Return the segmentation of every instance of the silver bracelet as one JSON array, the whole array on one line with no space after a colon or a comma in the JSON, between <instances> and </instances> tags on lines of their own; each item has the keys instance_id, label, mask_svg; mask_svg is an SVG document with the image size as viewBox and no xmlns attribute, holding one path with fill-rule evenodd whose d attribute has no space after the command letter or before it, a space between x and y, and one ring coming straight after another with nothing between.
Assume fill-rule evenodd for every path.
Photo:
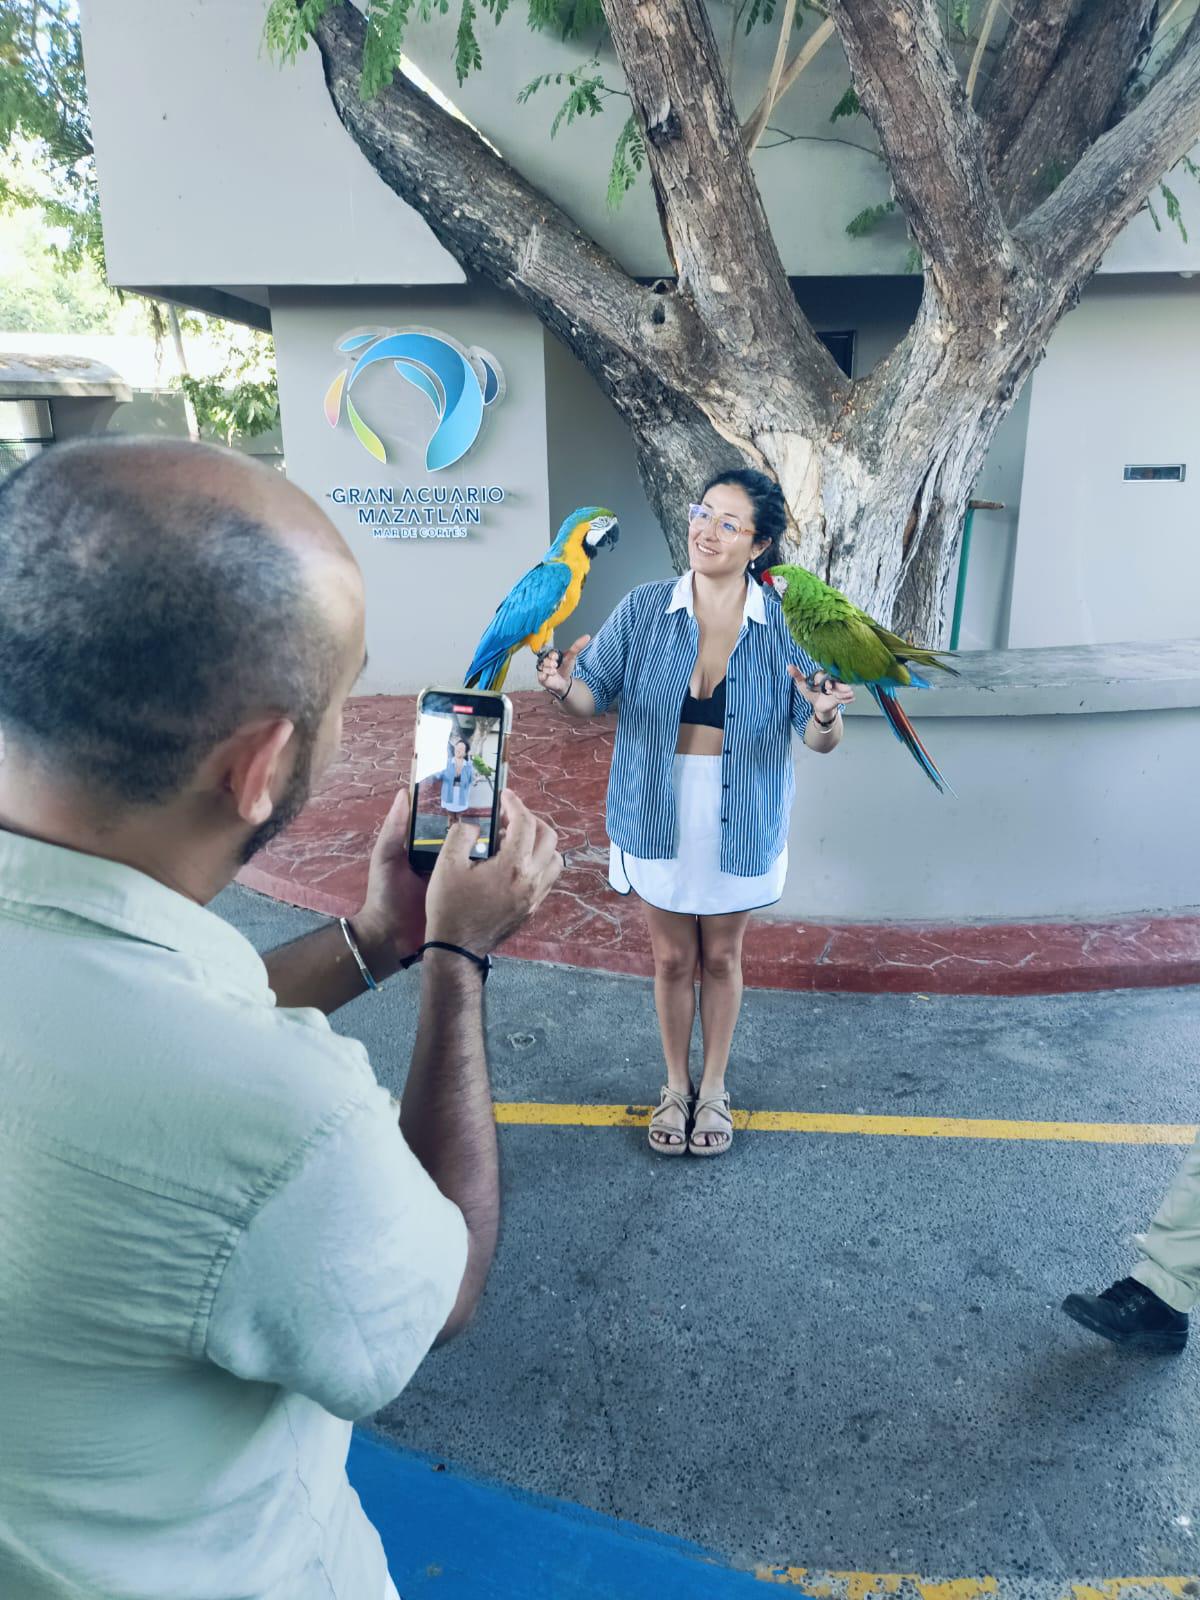
<instances>
[{"instance_id":1,"label":"silver bracelet","mask_svg":"<svg viewBox=\"0 0 1200 1600\"><path fill-rule=\"evenodd\" d=\"M380 986L370 971L365 961L354 936L349 921L344 917L340 917L338 921L349 949L359 969L368 991L377 991Z\"/></svg>"}]
</instances>

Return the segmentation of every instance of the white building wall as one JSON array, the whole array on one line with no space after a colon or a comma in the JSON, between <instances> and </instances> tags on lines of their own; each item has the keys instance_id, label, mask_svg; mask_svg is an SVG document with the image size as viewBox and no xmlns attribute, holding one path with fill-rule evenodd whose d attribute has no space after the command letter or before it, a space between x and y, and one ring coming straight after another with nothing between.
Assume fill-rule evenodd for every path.
<instances>
[{"instance_id":1,"label":"white building wall","mask_svg":"<svg viewBox=\"0 0 1200 1600\"><path fill-rule=\"evenodd\" d=\"M329 101L316 51L311 48L286 70L274 65L261 45L266 0L81 0L81 22L110 280L116 285L219 286L462 282L465 276L418 216L386 187L341 127Z\"/></svg>"},{"instance_id":2,"label":"white building wall","mask_svg":"<svg viewBox=\"0 0 1200 1600\"><path fill-rule=\"evenodd\" d=\"M1167 639L1200 635L1200 350L1200 281L1164 278L1095 282L1053 335L1046 357L1034 375L1013 586L1009 643L1014 646ZM1125 464L1185 463L1188 477L1182 482L1123 482Z\"/></svg>"},{"instance_id":3,"label":"white building wall","mask_svg":"<svg viewBox=\"0 0 1200 1600\"><path fill-rule=\"evenodd\" d=\"M514 301L489 292L427 290L396 294L288 290L272 294L287 475L324 507L347 539L366 577L368 666L360 693L408 693L430 684L461 685L476 643L508 589L547 549L550 528L546 432L546 393L541 324ZM347 361L336 346L352 330L410 328L441 330L466 347L481 346L500 362L508 391L486 415L478 441L460 462L440 472L427 471L424 451L437 422L428 401L381 362L353 391L366 421L383 436L391 460L381 464L365 452L343 417L335 430L326 419L322 403L331 381ZM360 522L356 508L333 500L334 489L445 489L503 488L503 503L483 507L481 524L463 538L381 538ZM533 656L525 650L510 676L508 688L533 687Z\"/></svg>"}]
</instances>

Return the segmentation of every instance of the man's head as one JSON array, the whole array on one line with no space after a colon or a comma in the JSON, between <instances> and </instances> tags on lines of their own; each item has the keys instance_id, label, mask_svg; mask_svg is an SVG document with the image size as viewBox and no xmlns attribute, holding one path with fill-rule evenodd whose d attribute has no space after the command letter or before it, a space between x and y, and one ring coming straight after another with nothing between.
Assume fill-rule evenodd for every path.
<instances>
[{"instance_id":1,"label":"man's head","mask_svg":"<svg viewBox=\"0 0 1200 1600\"><path fill-rule=\"evenodd\" d=\"M362 581L348 549L322 511L273 470L216 447L143 439L105 440L53 447L0 484L0 726L6 753L0 768L0 822L41 834L22 807L22 795L35 792L63 819L45 835L84 849L99 835L119 836L127 860L126 836L170 836L208 863L207 876L247 858L301 809L313 781L337 750L342 704L362 665Z\"/></svg>"}]
</instances>

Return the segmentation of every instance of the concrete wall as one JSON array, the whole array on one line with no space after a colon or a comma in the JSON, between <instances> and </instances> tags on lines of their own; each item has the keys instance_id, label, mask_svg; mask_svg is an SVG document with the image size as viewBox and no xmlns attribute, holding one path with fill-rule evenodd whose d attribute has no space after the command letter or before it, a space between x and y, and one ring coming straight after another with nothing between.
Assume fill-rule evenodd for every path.
<instances>
[{"instance_id":1,"label":"concrete wall","mask_svg":"<svg viewBox=\"0 0 1200 1600\"><path fill-rule=\"evenodd\" d=\"M546 552L551 530L547 472L546 391L542 326L513 300L483 291L415 291L403 295L288 290L273 295L273 317L288 475L324 506L348 539L364 571L368 597L367 643L370 661L360 692L410 692L427 684L461 684L475 645L507 590ZM442 330L467 347L479 345L499 360L508 391L487 415L478 442L458 464L442 472L426 471L424 450L435 425L430 403L382 364L354 390L368 421L384 438L393 459L382 465L364 451L343 419L335 431L324 418L323 399L333 377L347 362L335 347L352 329L415 327ZM346 486L392 490L502 486L504 503L483 507L481 524L462 539L378 538L360 524L355 507L334 503L332 491ZM509 687L531 687L535 682L532 656L525 650L510 676Z\"/></svg>"},{"instance_id":2,"label":"concrete wall","mask_svg":"<svg viewBox=\"0 0 1200 1600\"><path fill-rule=\"evenodd\" d=\"M1056 331L1044 361L1034 376L1013 587L1009 643L1016 645L1084 643L1136 638L1150 641L1195 635L1200 624L1200 542L1196 537L1200 519L1200 410L1196 374L1200 369L1200 281L1163 278L1148 281L1095 283ZM1186 463L1185 482L1123 482L1125 463Z\"/></svg>"},{"instance_id":3,"label":"concrete wall","mask_svg":"<svg viewBox=\"0 0 1200 1600\"><path fill-rule=\"evenodd\" d=\"M462 282L463 273L418 216L384 185L341 127L329 102L317 53L311 47L286 71L267 58L261 40L267 0L81 0L81 21L110 279L115 285L232 285Z\"/></svg>"},{"instance_id":4,"label":"concrete wall","mask_svg":"<svg viewBox=\"0 0 1200 1600\"><path fill-rule=\"evenodd\" d=\"M797 750L797 798L789 839L790 871L783 899L772 914L804 920L943 920L1102 916L1200 906L1200 854L1195 847L1195 796L1200 737L1200 639L1154 649L1138 646L967 654L962 684L900 696L957 797L938 795L865 696L852 708L843 745L828 758Z\"/></svg>"}]
</instances>

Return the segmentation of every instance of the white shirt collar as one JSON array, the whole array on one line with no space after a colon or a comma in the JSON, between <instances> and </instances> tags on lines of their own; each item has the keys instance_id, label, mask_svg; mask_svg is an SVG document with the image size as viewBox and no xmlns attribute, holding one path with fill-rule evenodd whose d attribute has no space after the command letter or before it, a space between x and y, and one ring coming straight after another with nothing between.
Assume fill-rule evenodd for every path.
<instances>
[{"instance_id":1,"label":"white shirt collar","mask_svg":"<svg viewBox=\"0 0 1200 1600\"><path fill-rule=\"evenodd\" d=\"M680 576L674 586L667 610L668 614L684 608L694 619L693 574L690 570ZM765 604L760 584L748 577L746 596L743 611L743 622L753 621L762 624L766 624Z\"/></svg>"}]
</instances>

